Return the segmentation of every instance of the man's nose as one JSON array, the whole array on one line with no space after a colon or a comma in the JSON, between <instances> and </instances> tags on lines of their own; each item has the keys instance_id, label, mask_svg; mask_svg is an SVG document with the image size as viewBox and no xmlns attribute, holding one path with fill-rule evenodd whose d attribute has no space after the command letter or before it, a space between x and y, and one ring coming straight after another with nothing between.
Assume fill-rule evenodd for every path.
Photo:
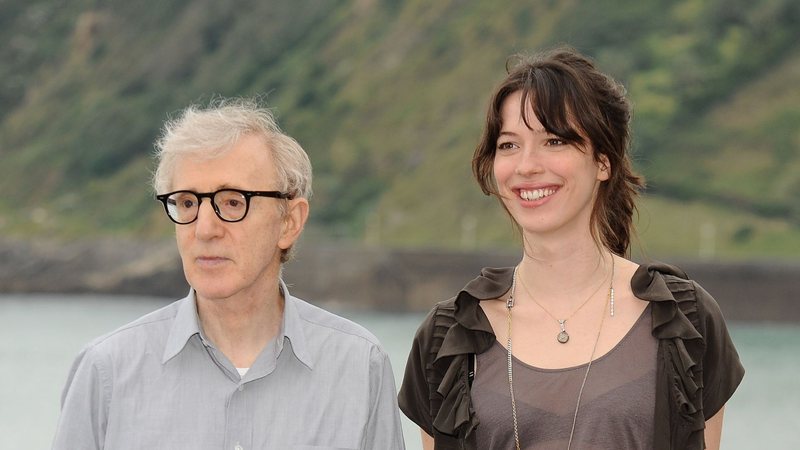
<instances>
[{"instance_id":1,"label":"man's nose","mask_svg":"<svg viewBox=\"0 0 800 450\"><path fill-rule=\"evenodd\" d=\"M208 239L218 235L222 227L222 221L217 215L211 199L201 198L199 201L196 223L196 227L195 232L198 237L202 239Z\"/></svg>"}]
</instances>

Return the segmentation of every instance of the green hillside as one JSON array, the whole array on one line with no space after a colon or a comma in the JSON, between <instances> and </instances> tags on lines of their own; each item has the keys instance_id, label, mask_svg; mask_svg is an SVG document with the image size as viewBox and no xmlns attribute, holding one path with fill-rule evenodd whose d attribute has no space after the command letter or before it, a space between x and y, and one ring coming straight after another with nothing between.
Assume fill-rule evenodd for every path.
<instances>
[{"instance_id":1,"label":"green hillside","mask_svg":"<svg viewBox=\"0 0 800 450\"><path fill-rule=\"evenodd\" d=\"M192 102L205 103L214 96L261 95L276 110L280 123L309 151L315 170L310 236L347 238L388 245L473 247L514 245L513 232L493 200L483 197L472 179L469 164L491 88L503 77L506 56L567 43L595 57L600 66L627 85L634 105L636 158L650 185L642 210L639 234L648 253L730 258L795 257L800 253L800 46L800 3L794 0L574 1L535 0L498 2L476 1L283 0L236 2L205 0L166 0L157 2L95 1L6 0L0 8L0 234L74 237L94 234L163 235L171 230L148 189L152 149L160 124L171 114Z\"/></svg>"}]
</instances>

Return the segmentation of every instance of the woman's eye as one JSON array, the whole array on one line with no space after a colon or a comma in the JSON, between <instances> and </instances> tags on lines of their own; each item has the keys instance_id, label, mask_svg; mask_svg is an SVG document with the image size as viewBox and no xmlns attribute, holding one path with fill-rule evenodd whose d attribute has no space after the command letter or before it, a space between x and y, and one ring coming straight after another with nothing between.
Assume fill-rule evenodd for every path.
<instances>
[{"instance_id":1,"label":"woman's eye","mask_svg":"<svg viewBox=\"0 0 800 450\"><path fill-rule=\"evenodd\" d=\"M502 142L497 144L497 149L502 150L512 149L517 147L516 145L510 142Z\"/></svg>"},{"instance_id":2,"label":"woman's eye","mask_svg":"<svg viewBox=\"0 0 800 450\"><path fill-rule=\"evenodd\" d=\"M550 138L546 140L546 145L551 146L559 146L566 145L566 141L562 139L558 138Z\"/></svg>"}]
</instances>

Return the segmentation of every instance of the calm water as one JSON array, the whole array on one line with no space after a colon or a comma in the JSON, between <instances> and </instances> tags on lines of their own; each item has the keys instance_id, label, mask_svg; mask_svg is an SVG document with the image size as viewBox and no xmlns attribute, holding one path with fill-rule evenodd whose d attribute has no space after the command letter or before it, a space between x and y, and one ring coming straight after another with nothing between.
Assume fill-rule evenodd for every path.
<instances>
[{"instance_id":1,"label":"calm water","mask_svg":"<svg viewBox=\"0 0 800 450\"><path fill-rule=\"evenodd\" d=\"M168 302L163 300L123 297L106 298L96 297L14 296L0 294L0 449L48 449L58 414L60 390L73 357L86 342ZM778 325L733 323L731 330L747 371L744 382L726 408L722 448L748 450L757 448L800 449L800 342L800 325ZM422 315L416 314L407 315L367 313L339 313L364 325L380 338L392 358L396 378L399 383L411 340ZM418 428L403 418L408 450L420 450Z\"/></svg>"}]
</instances>

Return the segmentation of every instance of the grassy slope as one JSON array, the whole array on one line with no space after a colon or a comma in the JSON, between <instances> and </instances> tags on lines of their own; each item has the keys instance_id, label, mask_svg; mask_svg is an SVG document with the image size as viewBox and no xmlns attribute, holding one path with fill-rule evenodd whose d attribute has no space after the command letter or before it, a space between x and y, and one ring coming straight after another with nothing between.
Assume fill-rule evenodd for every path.
<instances>
[{"instance_id":1,"label":"grassy slope","mask_svg":"<svg viewBox=\"0 0 800 450\"><path fill-rule=\"evenodd\" d=\"M191 101L205 101L213 95L249 95L264 92L285 128L305 145L315 165L315 196L312 231L325 235L356 237L389 244L450 246L513 245L513 234L495 202L482 196L472 181L469 163L491 87L501 78L506 55L567 42L595 56L601 66L626 83L636 107L637 159L655 189L642 208L653 218L641 232L650 253L697 254L699 245L690 239L674 244L675 223L716 222L715 255L725 257L756 255L792 255L789 244L800 242L800 152L798 92L800 50L792 46L800 34L791 24L800 19L800 8L788 0L745 2L685 0L681 2L597 1L518 1L500 9L485 2L284 1L239 3L173 0L145 10L123 1L105 2L103 9L91 9L88 1L56 7L47 2L6 2L0 5L2 52L9 62L0 85L0 154L4 163L0 169L0 228L7 232L81 234L89 232L166 233L170 231L145 187L149 177L151 144L163 119Z\"/></svg>"}]
</instances>

